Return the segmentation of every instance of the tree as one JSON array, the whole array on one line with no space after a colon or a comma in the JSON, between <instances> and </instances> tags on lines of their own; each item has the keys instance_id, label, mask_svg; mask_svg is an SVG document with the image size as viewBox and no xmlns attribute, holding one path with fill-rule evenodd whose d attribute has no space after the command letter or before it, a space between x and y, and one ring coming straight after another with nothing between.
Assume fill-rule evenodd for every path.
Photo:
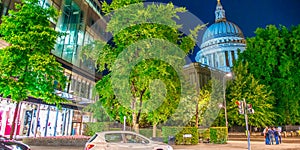
<instances>
[{"instance_id":1,"label":"tree","mask_svg":"<svg viewBox=\"0 0 300 150\"><path fill-rule=\"evenodd\" d=\"M274 105L276 112L279 116L276 121L280 124L294 124L299 123L300 112L299 101L300 79L299 77L300 73L299 69L300 63L300 33L300 25L292 27L289 29L283 26L277 27L273 25L269 25L264 29L259 27L256 31L256 36L252 38L247 39L247 49L240 55L238 60L244 64L247 62L249 63L248 68L248 72L252 74L254 78L258 79L260 84L268 85L274 93L276 101Z\"/></svg>"},{"instance_id":2,"label":"tree","mask_svg":"<svg viewBox=\"0 0 300 150\"><path fill-rule=\"evenodd\" d=\"M185 63L184 58L190 50L192 50L195 44L196 35L195 33L203 27L197 26L188 37L179 32L180 25L177 25L173 18L180 18L176 15L186 10L180 7L176 8L170 3L166 5L151 4L146 6L138 0L113 0L111 4L103 2L103 11L111 18L107 24L107 32L111 33L113 38L108 45L106 41L96 41L83 49L82 54L94 59L100 72L108 69L109 73L98 82L96 87L99 94L101 103L111 117L121 122L124 115L129 116L133 128L138 132L139 124L143 117L154 126L170 117L180 102L180 98L187 93L181 91L186 88L181 87L183 80L181 69Z\"/></svg>"},{"instance_id":3,"label":"tree","mask_svg":"<svg viewBox=\"0 0 300 150\"><path fill-rule=\"evenodd\" d=\"M25 100L29 97L39 98L49 104L55 104L59 106L59 104L66 101L55 94L55 88L65 89L66 78L63 73L63 69L60 63L56 62L55 57L49 53L54 47L55 41L59 34L50 25L50 18L55 19L58 13L52 7L45 9L38 4L38 0L25 0L20 4L16 4L16 11L10 10L9 12L10 16L4 16L0 28L0 33L3 39L12 45L0 50L0 93L2 97L9 97L12 101L17 102L15 113L12 126L11 139L14 129L15 121L18 110L19 102ZM58 83L61 87L55 87L54 81Z\"/></svg>"},{"instance_id":4,"label":"tree","mask_svg":"<svg viewBox=\"0 0 300 150\"><path fill-rule=\"evenodd\" d=\"M275 124L274 123L274 119L277 115L275 114L273 109L274 99L272 95L272 91L268 90L268 87L264 85L259 83L259 80L255 79L253 75L249 73L247 69L249 65L246 63L244 64L240 63L239 65L234 67L233 71L235 76L234 80L230 81L229 84L226 96L229 125L230 126L234 124L246 126L245 125L244 115L239 114L238 110L238 106L236 105L236 101L242 101L245 97L247 104L252 104L253 108L256 112L253 114L249 114L248 117L249 120L248 123L250 126L263 127Z\"/></svg>"},{"instance_id":5,"label":"tree","mask_svg":"<svg viewBox=\"0 0 300 150\"><path fill-rule=\"evenodd\" d=\"M200 94L200 98L202 98L202 100L200 99L201 108L200 115L201 121L200 119L200 124L205 127L210 127L208 126L214 125L214 123L217 118L221 108L218 106L223 103L223 96L222 98L223 92L222 88L223 86L222 84L218 79L214 78L213 78L201 89Z\"/></svg>"},{"instance_id":6,"label":"tree","mask_svg":"<svg viewBox=\"0 0 300 150\"><path fill-rule=\"evenodd\" d=\"M97 121L102 122L111 121L111 119L103 107L100 101L96 101L93 105L89 105L84 108L83 107L83 111L89 112L93 113L93 116Z\"/></svg>"},{"instance_id":7,"label":"tree","mask_svg":"<svg viewBox=\"0 0 300 150\"><path fill-rule=\"evenodd\" d=\"M195 107L197 107L195 117L195 127L198 127L199 125L199 121L201 125L202 120L203 122L203 117L208 107L209 103L211 99L211 86L212 88L211 83L213 82L208 82L206 85L199 90L199 97L197 102L197 106Z\"/></svg>"}]
</instances>

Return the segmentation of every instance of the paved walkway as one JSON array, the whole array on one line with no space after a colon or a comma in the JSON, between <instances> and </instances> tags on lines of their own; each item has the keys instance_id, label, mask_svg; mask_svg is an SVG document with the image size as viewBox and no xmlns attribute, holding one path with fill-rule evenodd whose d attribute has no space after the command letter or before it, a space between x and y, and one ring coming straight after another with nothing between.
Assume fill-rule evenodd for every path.
<instances>
[{"instance_id":1,"label":"paved walkway","mask_svg":"<svg viewBox=\"0 0 300 150\"><path fill-rule=\"evenodd\" d=\"M196 145L174 145L174 150L247 150L247 141L228 141L228 144L203 144L203 143ZM252 143L251 141L251 149L254 150L299 150L300 148L300 143L283 143L279 145L266 145L262 142L253 141ZM81 147L69 147L65 146L63 147L35 146L31 146L31 149L34 150L82 150L85 148Z\"/></svg>"},{"instance_id":2,"label":"paved walkway","mask_svg":"<svg viewBox=\"0 0 300 150\"><path fill-rule=\"evenodd\" d=\"M228 144L203 144L203 143L196 145L190 146L176 145L172 147L177 150L246 150L248 149L248 145L247 141L228 141ZM291 143L283 143L279 145L266 145L262 142L256 142L252 141L254 142L250 142L252 150L299 150L300 148L300 142L299 144Z\"/></svg>"}]
</instances>

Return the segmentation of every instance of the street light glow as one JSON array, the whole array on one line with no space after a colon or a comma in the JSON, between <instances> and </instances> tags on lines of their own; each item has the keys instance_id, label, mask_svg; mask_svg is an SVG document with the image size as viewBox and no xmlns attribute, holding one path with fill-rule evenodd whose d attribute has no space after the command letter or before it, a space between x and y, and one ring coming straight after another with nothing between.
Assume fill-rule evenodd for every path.
<instances>
[{"instance_id":1,"label":"street light glow","mask_svg":"<svg viewBox=\"0 0 300 150\"><path fill-rule=\"evenodd\" d=\"M226 73L225 76L228 77L232 77L232 73L230 72L228 73Z\"/></svg>"}]
</instances>

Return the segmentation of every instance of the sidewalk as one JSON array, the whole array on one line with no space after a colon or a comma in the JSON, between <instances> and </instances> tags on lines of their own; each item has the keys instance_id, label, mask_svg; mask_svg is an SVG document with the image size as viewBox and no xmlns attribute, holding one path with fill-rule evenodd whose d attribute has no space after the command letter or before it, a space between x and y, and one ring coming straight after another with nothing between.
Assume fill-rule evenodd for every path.
<instances>
[{"instance_id":1,"label":"sidewalk","mask_svg":"<svg viewBox=\"0 0 300 150\"><path fill-rule=\"evenodd\" d=\"M247 150L247 141L228 141L228 144L203 144L203 143L196 145L173 145L174 150ZM283 143L279 145L265 145L264 142L252 141L254 142L250 142L251 144L251 149L254 150L299 150L300 148L300 143ZM39 146L31 146L31 150L82 150L85 148L81 147L75 147L69 146L59 147Z\"/></svg>"},{"instance_id":2,"label":"sidewalk","mask_svg":"<svg viewBox=\"0 0 300 150\"><path fill-rule=\"evenodd\" d=\"M190 146L186 145L173 145L174 149L179 150L244 150L242 149L247 150L248 148L247 144L248 145L247 141L228 141L228 144L205 144L201 143L197 145ZM283 143L279 145L265 145L264 142L256 141L252 141L250 142L251 146L251 149L254 150L299 150L300 148L300 143L294 144L296 143Z\"/></svg>"}]
</instances>

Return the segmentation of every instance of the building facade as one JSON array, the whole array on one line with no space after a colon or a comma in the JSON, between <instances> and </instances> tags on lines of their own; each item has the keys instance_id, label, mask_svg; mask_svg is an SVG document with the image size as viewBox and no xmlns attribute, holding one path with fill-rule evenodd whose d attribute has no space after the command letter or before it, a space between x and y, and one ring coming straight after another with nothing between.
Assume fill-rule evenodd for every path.
<instances>
[{"instance_id":1,"label":"building facade","mask_svg":"<svg viewBox=\"0 0 300 150\"><path fill-rule=\"evenodd\" d=\"M52 6L61 12L58 20L54 21L50 20L55 30L65 34L58 39L54 49L52 50L52 54L56 56L56 60L61 63L64 68L64 74L69 80L65 89L59 90L55 90L56 94L72 102L71 104L62 105L62 109L59 109L55 106L46 104L42 100L31 98L20 103L17 117L15 135L24 136L52 136L75 135L81 135L83 132L83 122L93 122L94 120L91 114L81 110L90 103L94 103L97 99L93 90L96 82L101 78L100 74L96 72L95 64L92 60L79 57L80 50L83 46L92 42L97 39L105 39L107 35L105 34L104 29L106 23L100 12L101 6L100 2L96 0L39 0L40 5L45 8L51 6ZM11 128L14 113L16 109L16 104L12 102L9 98L0 98L0 135L9 135ZM19 0L2 0L1 5L1 16L8 15L8 10L14 9L14 5ZM1 47L8 46L8 44L1 40Z\"/></svg>"},{"instance_id":2,"label":"building facade","mask_svg":"<svg viewBox=\"0 0 300 150\"><path fill-rule=\"evenodd\" d=\"M220 0L218 0L215 12L215 23L209 26L205 32L203 36L202 43L200 47L200 51L197 54L195 58L196 61L202 64L210 66L211 68L215 68L221 70L225 72L231 72L231 68L234 62L238 57L238 53L244 51L246 47L246 42L242 32L240 28L235 24L227 20L225 15L225 11L222 6Z\"/></svg>"},{"instance_id":3,"label":"building facade","mask_svg":"<svg viewBox=\"0 0 300 150\"><path fill-rule=\"evenodd\" d=\"M196 62L183 66L183 71L188 82L195 87L198 92L205 84L207 84L210 80L214 79L215 80L222 81L222 80L224 76L225 72L222 71L214 68L209 67L211 66L206 65Z\"/></svg>"}]
</instances>

